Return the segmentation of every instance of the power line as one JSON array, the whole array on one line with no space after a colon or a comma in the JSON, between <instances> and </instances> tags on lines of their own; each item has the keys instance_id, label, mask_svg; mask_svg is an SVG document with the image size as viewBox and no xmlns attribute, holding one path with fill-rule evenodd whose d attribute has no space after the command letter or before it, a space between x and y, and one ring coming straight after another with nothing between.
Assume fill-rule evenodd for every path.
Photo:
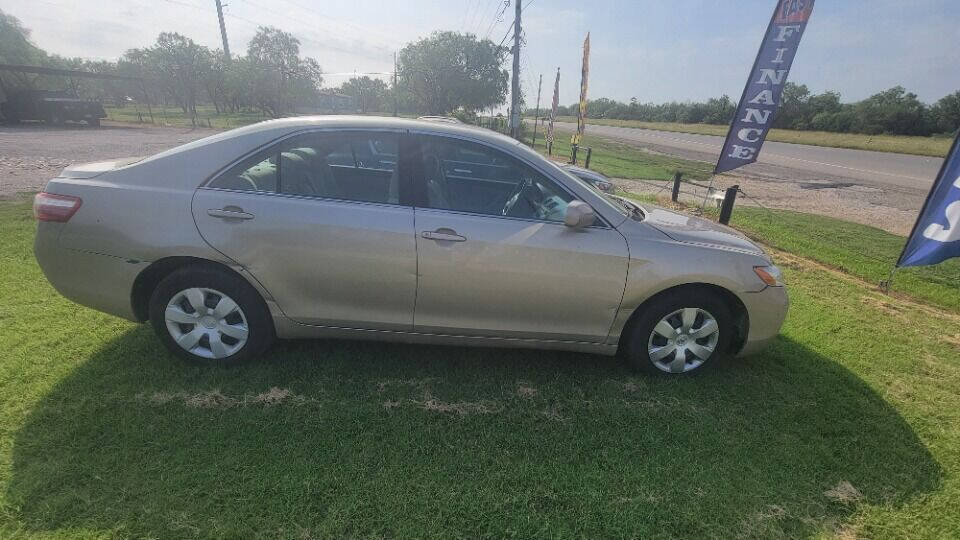
<instances>
[{"instance_id":1,"label":"power line","mask_svg":"<svg viewBox=\"0 0 960 540\"><path fill-rule=\"evenodd\" d=\"M477 0L473 5L472 10L470 4L469 5L470 0L467 0L468 3L467 8L467 16L464 17L464 21L463 28L464 32L469 32L470 28L472 27L475 20L480 11L483 0Z\"/></svg>"},{"instance_id":2,"label":"power line","mask_svg":"<svg viewBox=\"0 0 960 540\"><path fill-rule=\"evenodd\" d=\"M503 43L509 39L514 38L512 33L514 24L512 20L506 32L498 45L503 47ZM521 11L521 15L532 3L536 0L532 0L526 4L522 6Z\"/></svg>"},{"instance_id":3,"label":"power line","mask_svg":"<svg viewBox=\"0 0 960 540\"><path fill-rule=\"evenodd\" d=\"M488 26L487 21L488 17L484 13L477 22L477 27L475 33L479 38L483 33L483 29ZM495 20L498 12L504 0L498 0L494 3L493 14L492 12L493 18L490 20Z\"/></svg>"},{"instance_id":4,"label":"power line","mask_svg":"<svg viewBox=\"0 0 960 540\"><path fill-rule=\"evenodd\" d=\"M501 21L506 9L510 4L510 0L504 0L499 11L498 11L486 32L483 39L488 39L495 26ZM519 5L520 0L515 0Z\"/></svg>"}]
</instances>

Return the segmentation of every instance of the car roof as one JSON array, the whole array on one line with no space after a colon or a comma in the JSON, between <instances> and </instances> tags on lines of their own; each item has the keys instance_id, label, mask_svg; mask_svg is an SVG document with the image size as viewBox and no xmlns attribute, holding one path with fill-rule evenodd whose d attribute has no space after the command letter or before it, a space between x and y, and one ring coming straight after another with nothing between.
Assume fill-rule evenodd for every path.
<instances>
[{"instance_id":1,"label":"car roof","mask_svg":"<svg viewBox=\"0 0 960 540\"><path fill-rule=\"evenodd\" d=\"M299 116L268 120L222 132L184 144L152 156L148 160L161 159L172 155L194 150L210 144L229 141L252 140L254 147L278 138L304 130L315 129L340 129L381 130L388 129L418 131L443 135L458 136L479 141L497 147L526 149L525 145L507 136L482 127L461 123L452 123L392 117L349 115L313 115L311 116Z\"/></svg>"},{"instance_id":2,"label":"car roof","mask_svg":"<svg viewBox=\"0 0 960 540\"><path fill-rule=\"evenodd\" d=\"M484 136L501 141L505 140L517 142L510 138L490 130L468 124L441 122L426 120L379 116L339 115L315 115L313 116L297 116L264 121L232 130L228 133L240 135L251 134L259 131L294 130L308 128L374 129L401 129L438 131L447 133L468 135L473 137Z\"/></svg>"}]
</instances>

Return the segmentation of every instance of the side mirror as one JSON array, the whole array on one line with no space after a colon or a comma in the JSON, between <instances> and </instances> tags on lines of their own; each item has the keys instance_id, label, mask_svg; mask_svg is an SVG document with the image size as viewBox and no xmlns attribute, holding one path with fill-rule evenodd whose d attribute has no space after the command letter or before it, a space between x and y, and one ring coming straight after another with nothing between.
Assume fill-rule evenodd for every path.
<instances>
[{"instance_id":1,"label":"side mirror","mask_svg":"<svg viewBox=\"0 0 960 540\"><path fill-rule=\"evenodd\" d=\"M574 200L568 204L565 211L564 222L567 226L575 228L581 228L591 226L596 220L596 215L592 207L582 201Z\"/></svg>"}]
</instances>

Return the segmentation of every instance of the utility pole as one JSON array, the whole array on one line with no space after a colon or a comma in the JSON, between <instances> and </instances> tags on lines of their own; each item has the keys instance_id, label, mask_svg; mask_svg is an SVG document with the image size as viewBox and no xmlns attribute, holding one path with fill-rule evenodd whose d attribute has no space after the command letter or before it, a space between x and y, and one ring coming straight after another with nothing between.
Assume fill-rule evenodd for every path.
<instances>
[{"instance_id":1,"label":"utility pole","mask_svg":"<svg viewBox=\"0 0 960 540\"><path fill-rule=\"evenodd\" d=\"M519 79L520 65L521 18L521 0L515 0L514 40L513 55L511 97L510 135L516 139L520 137L520 83Z\"/></svg>"},{"instance_id":2,"label":"utility pole","mask_svg":"<svg viewBox=\"0 0 960 540\"><path fill-rule=\"evenodd\" d=\"M535 118L535 122L532 141L531 147L535 149L536 136L537 132L537 124L539 119L540 105L540 101L542 82L542 74L540 74L539 77L537 99Z\"/></svg>"},{"instance_id":3,"label":"utility pole","mask_svg":"<svg viewBox=\"0 0 960 540\"><path fill-rule=\"evenodd\" d=\"M223 8L221 0L215 0L219 21L220 32L222 39L224 55L227 62L231 61L231 56L226 32L223 13Z\"/></svg>"},{"instance_id":4,"label":"utility pole","mask_svg":"<svg viewBox=\"0 0 960 540\"><path fill-rule=\"evenodd\" d=\"M398 73L397 54L398 53L394 52L394 72L393 83L394 105L394 112L393 116L396 117L398 116L398 87L397 83L398 79Z\"/></svg>"}]
</instances>

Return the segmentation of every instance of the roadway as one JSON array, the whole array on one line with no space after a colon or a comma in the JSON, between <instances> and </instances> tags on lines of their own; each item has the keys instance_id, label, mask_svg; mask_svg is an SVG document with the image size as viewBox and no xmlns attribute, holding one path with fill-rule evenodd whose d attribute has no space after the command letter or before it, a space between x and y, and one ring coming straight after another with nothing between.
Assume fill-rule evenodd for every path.
<instances>
[{"instance_id":1,"label":"roadway","mask_svg":"<svg viewBox=\"0 0 960 540\"><path fill-rule=\"evenodd\" d=\"M927 194L942 164L942 158L825 147L766 141L759 156L758 165L748 165L740 170L749 175L751 168L759 168L765 165L802 171L805 178L825 177L835 181L845 179L857 184L875 187L889 187L896 191ZM601 125L591 125L588 120L587 133L627 142L654 146L657 150L682 157L715 161L722 147L723 137ZM577 124L557 122L556 126L564 131L574 131Z\"/></svg>"}]
</instances>

